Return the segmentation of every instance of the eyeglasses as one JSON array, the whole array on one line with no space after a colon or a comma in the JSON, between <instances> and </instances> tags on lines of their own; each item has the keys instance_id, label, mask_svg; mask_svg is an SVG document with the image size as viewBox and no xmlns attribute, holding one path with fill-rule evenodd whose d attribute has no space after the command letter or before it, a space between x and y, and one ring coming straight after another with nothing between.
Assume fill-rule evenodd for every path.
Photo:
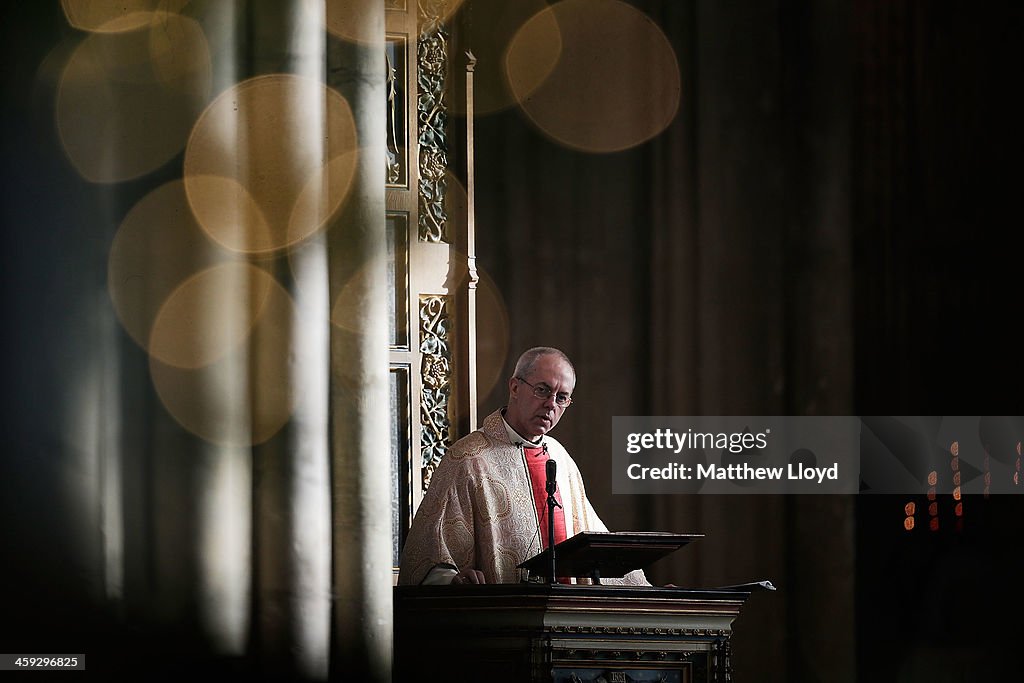
<instances>
[{"instance_id":1,"label":"eyeglasses","mask_svg":"<svg viewBox=\"0 0 1024 683\"><path fill-rule=\"evenodd\" d=\"M551 388L543 384L534 385L517 376L515 379L531 387L533 395L539 399L546 400L553 395ZM570 405L573 401L570 395L565 393L554 394L555 404L563 408Z\"/></svg>"}]
</instances>

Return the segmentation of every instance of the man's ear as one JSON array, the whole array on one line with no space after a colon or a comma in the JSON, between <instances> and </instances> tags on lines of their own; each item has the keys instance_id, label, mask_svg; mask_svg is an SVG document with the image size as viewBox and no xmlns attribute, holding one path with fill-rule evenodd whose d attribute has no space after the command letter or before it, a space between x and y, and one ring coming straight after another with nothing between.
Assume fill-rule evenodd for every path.
<instances>
[{"instance_id":1,"label":"man's ear","mask_svg":"<svg viewBox=\"0 0 1024 683\"><path fill-rule=\"evenodd\" d=\"M509 388L510 398L517 398L518 387L519 383L514 376L509 379Z\"/></svg>"}]
</instances>

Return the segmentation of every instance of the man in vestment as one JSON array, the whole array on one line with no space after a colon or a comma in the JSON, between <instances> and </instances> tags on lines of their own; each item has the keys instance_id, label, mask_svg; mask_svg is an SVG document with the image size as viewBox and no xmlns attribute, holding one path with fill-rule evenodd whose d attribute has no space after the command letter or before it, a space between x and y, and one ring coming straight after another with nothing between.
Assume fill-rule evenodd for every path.
<instances>
[{"instance_id":1,"label":"man in vestment","mask_svg":"<svg viewBox=\"0 0 1024 683\"><path fill-rule=\"evenodd\" d=\"M399 584L496 583L518 582L527 578L517 565L548 547L546 463L550 457L557 463L555 498L562 507L554 509L555 544L582 531L608 531L588 500L580 472L568 452L549 434L571 403L576 377L574 368L564 353L552 347L535 347L522 354L509 381L508 405L486 417L480 429L455 442L441 460L415 517L403 551ZM649 585L642 571L637 570L620 579L602 579L603 584Z\"/></svg>"}]
</instances>

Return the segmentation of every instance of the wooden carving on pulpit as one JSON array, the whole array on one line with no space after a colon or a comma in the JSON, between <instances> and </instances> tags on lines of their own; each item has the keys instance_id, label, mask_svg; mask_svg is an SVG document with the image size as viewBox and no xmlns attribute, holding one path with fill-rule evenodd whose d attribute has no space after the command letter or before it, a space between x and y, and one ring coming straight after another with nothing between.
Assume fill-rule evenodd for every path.
<instances>
[{"instance_id":1,"label":"wooden carving on pulpit","mask_svg":"<svg viewBox=\"0 0 1024 683\"><path fill-rule=\"evenodd\" d=\"M528 581L512 584L395 587L395 681L475 681L533 683L723 683L732 680L732 624L751 592L775 589L767 580L712 589L686 589L677 587L586 585ZM582 533L556 545L556 575L615 579L645 567L698 538L701 534L675 534L644 532ZM541 576L549 575L550 556L542 553L519 565Z\"/></svg>"}]
</instances>

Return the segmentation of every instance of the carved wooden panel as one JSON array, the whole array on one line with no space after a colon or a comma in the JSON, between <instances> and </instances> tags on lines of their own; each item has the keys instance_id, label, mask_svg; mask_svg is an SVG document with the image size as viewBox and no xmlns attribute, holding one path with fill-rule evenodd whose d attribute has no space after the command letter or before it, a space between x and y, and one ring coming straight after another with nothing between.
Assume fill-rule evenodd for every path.
<instances>
[{"instance_id":1,"label":"carved wooden panel","mask_svg":"<svg viewBox=\"0 0 1024 683\"><path fill-rule=\"evenodd\" d=\"M389 359L392 368L408 367L408 375L393 392L394 448L406 450L392 454L396 562L411 519L443 454L458 435L454 420L459 402L466 400L458 382L461 370L455 369L459 348L454 348L457 302L451 283L460 281L452 274L457 261L454 238L462 234L450 226L467 224L460 218L467 208L446 203L447 180L451 165L447 110L450 84L449 29L441 20L451 0L388 0L385 17L388 94L387 112L386 185L390 338ZM408 419L408 439L402 442L398 435Z\"/></svg>"},{"instance_id":2,"label":"carved wooden panel","mask_svg":"<svg viewBox=\"0 0 1024 683\"><path fill-rule=\"evenodd\" d=\"M447 72L449 67L448 52L449 31L441 21L445 0L419 0L420 31L417 49L417 66L418 152L420 179L419 214L420 239L427 242L450 242L447 232L447 217L444 204L446 190L445 173L448 168L447 117L445 97Z\"/></svg>"},{"instance_id":3,"label":"carved wooden panel","mask_svg":"<svg viewBox=\"0 0 1024 683\"><path fill-rule=\"evenodd\" d=\"M421 448L423 472L423 491L427 489L432 474L451 442L451 420L449 412L452 383L452 351L449 339L451 324L449 309L449 296L420 296L420 340L422 389L421 394Z\"/></svg>"}]
</instances>

